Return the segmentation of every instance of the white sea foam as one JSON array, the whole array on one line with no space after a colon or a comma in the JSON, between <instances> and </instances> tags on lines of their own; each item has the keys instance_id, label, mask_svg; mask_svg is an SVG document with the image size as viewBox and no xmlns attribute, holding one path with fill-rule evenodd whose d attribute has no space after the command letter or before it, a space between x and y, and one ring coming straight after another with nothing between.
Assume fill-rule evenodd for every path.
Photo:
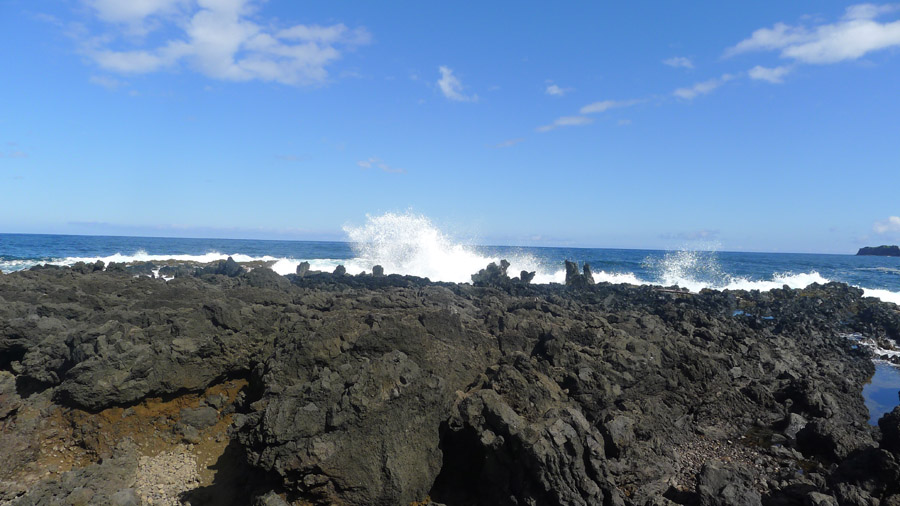
<instances>
[{"instance_id":1,"label":"white sea foam","mask_svg":"<svg viewBox=\"0 0 900 506\"><path fill-rule=\"evenodd\" d=\"M877 340L858 333L851 333L849 334L840 334L840 336L851 340L871 350L877 359L892 359L900 356L900 352L896 342L890 339L883 339L881 343ZM881 347L881 344L886 344L888 348Z\"/></svg>"},{"instance_id":2,"label":"white sea foam","mask_svg":"<svg viewBox=\"0 0 900 506\"><path fill-rule=\"evenodd\" d=\"M434 281L469 282L472 274L477 272L492 262L499 262L501 258L484 255L471 246L453 241L437 228L427 217L410 212L402 213L388 213L378 216L368 216L365 224L359 227L347 226L343 228L351 241L357 257L346 265L349 273L357 269L370 271L374 265L381 265L387 274L409 274L428 278ZM545 270L539 261L531 254L503 255L510 263L509 272L513 277L523 270L536 272L534 283L560 282L564 280L564 270Z\"/></svg>"},{"instance_id":3,"label":"white sea foam","mask_svg":"<svg viewBox=\"0 0 900 506\"><path fill-rule=\"evenodd\" d=\"M400 274L427 277L434 281L471 282L471 275L493 262L498 262L503 258L510 262L509 275L515 277L523 270L536 273L532 283L564 283L566 274L561 261L549 263L525 252L495 256L449 237L424 216L408 212L368 216L364 225L344 227L356 255L349 259L326 258L308 259L311 270L331 272L339 265L344 265L350 275L372 271L373 266L381 265L387 274ZM646 278L633 272L610 272L599 270L592 273L596 282L623 283L638 285L675 285L697 292L705 288L717 289L766 291L786 285L794 289L804 288L813 283L823 284L832 281L816 271L775 273L767 279L752 279L725 273L715 252L690 250L668 252L661 258L648 258L643 265L649 274ZM181 254L149 254L145 250L130 254L119 253L103 257L74 257L50 260L50 264L71 265L77 262L158 262L173 261L207 263L232 257L237 262L268 262L274 271L282 275L292 274L304 259L267 256L252 256L240 253L227 254L215 251L195 255ZM863 288L865 295L900 304L900 293L882 289ZM8 260L0 262L0 270L7 272L25 269L42 262L35 260Z\"/></svg>"},{"instance_id":4,"label":"white sea foam","mask_svg":"<svg viewBox=\"0 0 900 506\"><path fill-rule=\"evenodd\" d=\"M869 297L874 297L887 302L891 302L895 304L900 305L900 293L896 292L892 292L888 290L863 288L864 292L864 296Z\"/></svg>"},{"instance_id":5,"label":"white sea foam","mask_svg":"<svg viewBox=\"0 0 900 506\"><path fill-rule=\"evenodd\" d=\"M125 263L142 262L161 262L170 261L208 263L226 259L230 256L237 262L270 261L275 261L279 259L271 256L255 257L241 253L226 254L214 251L199 255L181 254L150 254L142 249L132 254L117 253L103 257L69 257L48 262L55 265L71 265L79 261L90 263L101 261L107 264L111 262Z\"/></svg>"}]
</instances>

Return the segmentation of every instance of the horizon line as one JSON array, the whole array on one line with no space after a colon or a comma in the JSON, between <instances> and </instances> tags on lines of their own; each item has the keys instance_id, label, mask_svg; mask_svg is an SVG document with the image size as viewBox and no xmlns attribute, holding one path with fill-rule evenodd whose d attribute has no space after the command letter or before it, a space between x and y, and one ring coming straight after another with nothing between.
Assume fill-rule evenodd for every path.
<instances>
[{"instance_id":1,"label":"horizon line","mask_svg":"<svg viewBox=\"0 0 900 506\"><path fill-rule=\"evenodd\" d=\"M816 252L780 251L776 252L751 250L740 251L728 250L681 248L676 249L672 248L602 247L586 246L535 245L497 244L470 244L462 243L468 246L484 248L517 248L603 250L648 251L670 252L675 251L695 251L709 253L790 254L799 255L820 255L857 256L857 253L828 253ZM0 232L0 236L22 235L27 236L51 236L74 237L161 239L240 241L286 242L309 243L328 243L353 244L353 241L343 240L297 239L274 239L223 237L195 237L173 236L133 235L86 234L15 232ZM868 247L879 247L877 246L864 246Z\"/></svg>"}]
</instances>

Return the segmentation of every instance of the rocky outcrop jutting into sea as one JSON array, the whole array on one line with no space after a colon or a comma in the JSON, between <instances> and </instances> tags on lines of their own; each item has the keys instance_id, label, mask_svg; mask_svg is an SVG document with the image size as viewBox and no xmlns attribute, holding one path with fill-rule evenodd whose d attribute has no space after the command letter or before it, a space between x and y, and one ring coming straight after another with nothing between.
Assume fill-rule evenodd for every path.
<instances>
[{"instance_id":1,"label":"rocky outcrop jutting into sea","mask_svg":"<svg viewBox=\"0 0 900 506\"><path fill-rule=\"evenodd\" d=\"M858 250L857 256L889 256L900 257L900 246L893 245L895 246L881 245L883 246L871 247L863 247Z\"/></svg>"},{"instance_id":2,"label":"rocky outcrop jutting into sea","mask_svg":"<svg viewBox=\"0 0 900 506\"><path fill-rule=\"evenodd\" d=\"M204 267L171 268L172 280L133 275L134 266L42 268L0 276L0 501L15 504L178 504L284 504L609 505L900 504L900 407L870 427L860 390L874 372L868 351L842 336L851 333L892 340L900 337L898 306L862 297L862 291L842 284L814 285L802 290L691 293L672 288L594 284L589 266L567 265L567 285L533 285L529 273L510 279L504 263L476 273L473 284L434 283L416 277L303 272L283 277L261 266L248 271L231 261Z\"/></svg>"}]
</instances>

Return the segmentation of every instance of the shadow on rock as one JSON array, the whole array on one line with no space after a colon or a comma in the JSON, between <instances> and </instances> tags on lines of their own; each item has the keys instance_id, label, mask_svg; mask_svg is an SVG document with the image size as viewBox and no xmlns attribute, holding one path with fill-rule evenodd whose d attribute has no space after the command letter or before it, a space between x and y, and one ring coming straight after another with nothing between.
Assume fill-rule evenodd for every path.
<instances>
[{"instance_id":1,"label":"shadow on rock","mask_svg":"<svg viewBox=\"0 0 900 506\"><path fill-rule=\"evenodd\" d=\"M217 472L212 484L185 492L180 499L186 503L197 505L243 506L252 503L252 499L258 492L271 488L266 486L268 482L267 476L255 469L248 466L246 462L246 453L239 443L231 441L214 465L209 467Z\"/></svg>"}]
</instances>

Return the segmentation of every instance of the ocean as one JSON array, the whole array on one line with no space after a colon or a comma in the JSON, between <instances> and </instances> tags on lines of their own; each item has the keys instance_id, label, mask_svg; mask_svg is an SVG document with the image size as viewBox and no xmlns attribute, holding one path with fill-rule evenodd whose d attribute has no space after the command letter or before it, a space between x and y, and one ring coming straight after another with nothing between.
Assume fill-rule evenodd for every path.
<instances>
[{"instance_id":1,"label":"ocean","mask_svg":"<svg viewBox=\"0 0 900 506\"><path fill-rule=\"evenodd\" d=\"M564 260L590 263L596 281L637 284L676 285L695 291L705 288L724 289L767 290L784 286L803 288L812 283L843 282L865 289L865 295L900 304L900 258L823 254L768 253L686 250L674 251L583 248L476 246L456 241L437 228L425 217L406 214L386 214L370 218L362 227L346 227L347 242L333 242L92 236L0 234L0 271L11 272L44 263L70 265L78 261L130 262L175 260L205 262L233 257L237 262L266 261L280 274L294 273L299 262L308 261L313 270L331 271L338 265L345 265L348 273L371 272L373 265L381 265L387 274L407 274L427 277L434 281L468 282L473 273L502 258L512 262L508 272L515 277L521 270L536 271L535 283L565 282Z\"/></svg>"},{"instance_id":2,"label":"ocean","mask_svg":"<svg viewBox=\"0 0 900 506\"><path fill-rule=\"evenodd\" d=\"M865 295L900 304L900 258L823 254L768 253L686 250L675 251L580 248L478 246L456 241L433 225L427 218L408 214L387 214L370 218L362 227L346 227L347 242L333 242L54 235L0 234L0 268L4 273L26 269L38 264L70 265L79 261L125 262L173 260L207 262L233 257L237 262L266 261L279 274L293 273L301 261L308 261L313 270L331 271L343 264L349 274L370 271L375 264L383 266L387 274L406 274L427 277L435 281L468 282L471 275L490 263L505 259L510 260L509 274L515 276L522 270L535 271L534 283L565 282L564 260L590 263L596 282L677 285L695 292L705 288L722 289L767 290L784 286L801 289L813 283L842 282L864 289ZM864 392L873 422L898 403L900 371L886 363L877 363L875 376Z\"/></svg>"}]
</instances>

